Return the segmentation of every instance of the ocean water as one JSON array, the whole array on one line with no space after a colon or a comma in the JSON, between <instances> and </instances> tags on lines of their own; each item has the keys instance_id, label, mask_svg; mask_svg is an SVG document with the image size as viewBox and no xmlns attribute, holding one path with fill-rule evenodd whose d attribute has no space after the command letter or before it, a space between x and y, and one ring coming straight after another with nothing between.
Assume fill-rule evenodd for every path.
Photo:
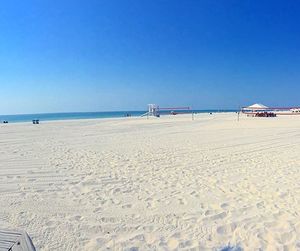
<instances>
[{"instance_id":1,"label":"ocean water","mask_svg":"<svg viewBox=\"0 0 300 251\"><path fill-rule=\"evenodd\" d=\"M0 122L7 121L10 123L25 122L30 122L33 120L38 119L42 122L43 121L66 120L87 119L115 118L127 117L125 116L129 114L133 117L138 117L147 112L145 111L115 111L113 112L85 112L63 113L55 113L35 114L31 114L9 115L0 115ZM211 113L220 112L236 112L236 110L188 110L186 111L180 111L179 113L206 113L213 112ZM160 111L161 115L165 115L170 114L170 111Z\"/></svg>"}]
</instances>

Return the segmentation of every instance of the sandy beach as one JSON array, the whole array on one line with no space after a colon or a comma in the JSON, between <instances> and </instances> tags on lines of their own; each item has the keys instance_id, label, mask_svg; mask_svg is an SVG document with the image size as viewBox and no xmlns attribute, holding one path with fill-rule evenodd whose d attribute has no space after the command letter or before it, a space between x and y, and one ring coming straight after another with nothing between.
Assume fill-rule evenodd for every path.
<instances>
[{"instance_id":1,"label":"sandy beach","mask_svg":"<svg viewBox=\"0 0 300 251\"><path fill-rule=\"evenodd\" d=\"M285 116L274 118L253 118L241 117L239 122L235 113L221 114L197 114L192 122L191 115L163 116L159 118L133 118L44 122L39 125L21 123L0 125L0 226L6 228L27 230L38 250L219 250L228 245L239 247L245 250L300 250L300 130L300 116Z\"/></svg>"}]
</instances>

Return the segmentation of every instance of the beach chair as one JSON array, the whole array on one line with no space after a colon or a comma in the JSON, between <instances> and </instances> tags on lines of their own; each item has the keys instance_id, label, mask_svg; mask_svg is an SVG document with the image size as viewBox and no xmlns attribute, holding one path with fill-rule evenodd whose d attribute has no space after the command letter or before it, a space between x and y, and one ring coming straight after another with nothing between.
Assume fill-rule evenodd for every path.
<instances>
[{"instance_id":1,"label":"beach chair","mask_svg":"<svg viewBox=\"0 0 300 251\"><path fill-rule=\"evenodd\" d=\"M25 231L11 231L13 230L0 229L0 251L36 251L31 239Z\"/></svg>"},{"instance_id":2,"label":"beach chair","mask_svg":"<svg viewBox=\"0 0 300 251\"><path fill-rule=\"evenodd\" d=\"M32 120L33 124L39 124L39 120Z\"/></svg>"}]
</instances>

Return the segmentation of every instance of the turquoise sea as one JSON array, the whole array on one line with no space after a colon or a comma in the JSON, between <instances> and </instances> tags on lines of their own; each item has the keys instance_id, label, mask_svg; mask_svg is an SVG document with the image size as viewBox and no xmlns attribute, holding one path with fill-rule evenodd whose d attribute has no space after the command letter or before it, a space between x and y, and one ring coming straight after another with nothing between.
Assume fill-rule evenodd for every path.
<instances>
[{"instance_id":1,"label":"turquoise sea","mask_svg":"<svg viewBox=\"0 0 300 251\"><path fill-rule=\"evenodd\" d=\"M4 121L8 121L9 123L24 122L30 122L33 120L38 119L41 121L65 120L84 119L90 119L113 118L117 118L126 117L126 115L131 115L132 117L136 117L140 116L147 111L115 111L113 112L82 112L60 113L55 113L35 114L31 114L9 115L0 115L0 122ZM181 111L178 113L208 113L213 112L211 113L220 112L236 112L236 110L188 110L186 111ZM165 115L170 114L170 111L161 112L161 115Z\"/></svg>"}]
</instances>

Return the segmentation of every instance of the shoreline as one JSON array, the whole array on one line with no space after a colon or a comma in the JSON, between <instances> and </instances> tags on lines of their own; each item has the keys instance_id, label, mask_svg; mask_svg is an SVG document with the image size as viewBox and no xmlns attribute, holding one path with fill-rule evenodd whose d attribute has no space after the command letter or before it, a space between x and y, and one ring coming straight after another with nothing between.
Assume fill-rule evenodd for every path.
<instances>
[{"instance_id":1,"label":"shoreline","mask_svg":"<svg viewBox=\"0 0 300 251\"><path fill-rule=\"evenodd\" d=\"M62 122L67 121L65 122L72 121L90 121L99 120L101 121L106 120L110 120L129 119L135 119L142 118L147 119L147 116L141 117L143 116L131 116L125 117L127 116L123 116L121 117L113 117L93 118L73 118L61 119L57 119L45 120L39 119L40 123L44 123L42 124L53 122ZM162 114L160 118L168 116L174 117L179 116L192 116L192 113L188 113L180 114L180 113L175 115L169 114ZM6 125L10 124L32 124L32 121L15 121L11 122L7 121L10 123L4 125L8 126ZM214 114L225 114L236 113L233 111L223 111L219 112L212 112ZM195 112L194 115L205 114L209 114L210 112ZM156 117L150 116L149 116L150 119ZM1 123L0 121L0 125L5 123Z\"/></svg>"}]
</instances>

